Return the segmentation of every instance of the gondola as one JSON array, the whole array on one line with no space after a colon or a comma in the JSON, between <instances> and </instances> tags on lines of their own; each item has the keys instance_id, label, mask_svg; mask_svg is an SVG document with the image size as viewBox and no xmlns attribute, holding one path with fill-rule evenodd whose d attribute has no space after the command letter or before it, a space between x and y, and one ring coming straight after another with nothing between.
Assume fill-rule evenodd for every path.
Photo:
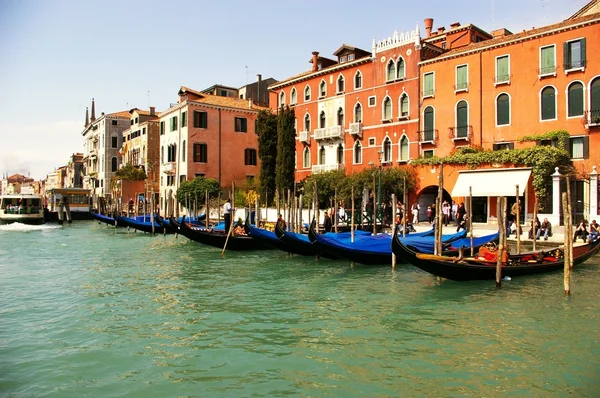
<instances>
[{"instance_id":1,"label":"gondola","mask_svg":"<svg viewBox=\"0 0 600 398\"><path fill-rule=\"evenodd\" d=\"M164 228L162 224L158 223L155 217L152 222L149 215L135 218L123 217L124 216L117 217L117 222L122 223L126 226L147 233L171 233Z\"/></svg>"},{"instance_id":2,"label":"gondola","mask_svg":"<svg viewBox=\"0 0 600 398\"><path fill-rule=\"evenodd\" d=\"M125 218L139 220L144 220L144 218L149 216L140 215L142 216L128 217L119 217L115 218L111 216L101 214L99 213L93 212L89 214L91 214L92 218L98 221L114 227L127 227L127 224L120 218Z\"/></svg>"},{"instance_id":3,"label":"gondola","mask_svg":"<svg viewBox=\"0 0 600 398\"><path fill-rule=\"evenodd\" d=\"M227 239L227 233L223 230L215 230L217 229L208 230L192 227L186 220L185 215L180 223L179 232L180 234L185 236L189 239L203 244L219 248L223 248ZM242 251L258 250L271 249L271 247L265 245L261 242L247 235L237 235L231 234L228 239L226 248L227 250Z\"/></svg>"},{"instance_id":4,"label":"gondola","mask_svg":"<svg viewBox=\"0 0 600 398\"><path fill-rule=\"evenodd\" d=\"M244 228L245 232L251 237L267 246L287 252L286 244L281 240L278 237L274 232L261 228L251 225L249 216L247 216L245 221Z\"/></svg>"},{"instance_id":5,"label":"gondola","mask_svg":"<svg viewBox=\"0 0 600 398\"><path fill-rule=\"evenodd\" d=\"M420 253L409 244L405 244L399 239L398 234L395 234L392 241L392 249L395 254L411 264L425 271L437 276L457 281L482 280L496 280L496 260L491 256L479 254L474 258L467 258L440 256ZM502 267L502 276L512 277L550 272L564 268L564 253L562 248L557 247L552 249L515 255L508 255ZM600 249L600 238L593 242L573 247L573 261L574 265L582 263L596 254Z\"/></svg>"},{"instance_id":6,"label":"gondola","mask_svg":"<svg viewBox=\"0 0 600 398\"><path fill-rule=\"evenodd\" d=\"M170 219L166 219L157 214L155 218L157 223L159 223L165 229L167 233L178 233L178 228L182 218L181 217L177 220L177 224L173 224ZM195 226L202 226L205 219L205 214L201 214L195 219L189 221Z\"/></svg>"}]
</instances>

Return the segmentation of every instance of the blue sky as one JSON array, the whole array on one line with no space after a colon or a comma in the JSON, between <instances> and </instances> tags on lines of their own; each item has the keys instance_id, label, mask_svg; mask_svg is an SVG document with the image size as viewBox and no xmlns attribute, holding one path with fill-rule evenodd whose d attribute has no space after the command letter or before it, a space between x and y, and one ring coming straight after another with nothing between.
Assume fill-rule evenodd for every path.
<instances>
[{"instance_id":1,"label":"blue sky","mask_svg":"<svg viewBox=\"0 0 600 398\"><path fill-rule=\"evenodd\" d=\"M328 58L344 42L370 51L372 39L381 40L396 31L409 31L418 24L423 34L423 18L434 17L434 29L455 22L472 23L487 31L503 27L515 32L554 23L567 18L586 4L588 0L446 0L379 2L323 1L182 1L177 2L124 0L120 1L70 0L0 0L0 173L30 173L33 178L40 179L57 167L65 164L71 154L83 150L82 132L86 108L95 97L97 114L153 106L160 112L177 100L177 92L181 84L199 90L216 83L237 87L254 81L258 72L265 78L283 79L308 69L311 52L316 50Z\"/></svg>"}]
</instances>

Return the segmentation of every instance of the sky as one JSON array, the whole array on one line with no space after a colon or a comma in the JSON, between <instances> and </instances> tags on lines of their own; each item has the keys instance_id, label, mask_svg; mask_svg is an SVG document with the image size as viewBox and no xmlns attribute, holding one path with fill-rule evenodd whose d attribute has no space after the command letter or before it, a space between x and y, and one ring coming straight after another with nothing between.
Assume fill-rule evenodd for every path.
<instances>
[{"instance_id":1,"label":"sky","mask_svg":"<svg viewBox=\"0 0 600 398\"><path fill-rule=\"evenodd\" d=\"M180 85L200 90L216 84L238 87L256 81L256 74L281 80L310 69L311 51L319 51L323 56L333 58L333 52L344 43L370 51L373 38L380 41L394 33L413 30L418 25L424 34L423 19L429 17L434 18L434 29L456 22L471 23L487 31L503 27L515 32L551 24L566 19L586 4L589 0L493 0L363 1L346 0L264 1L209 1L105 0L0 0L0 175L19 173L41 180L56 168L66 164L71 154L84 151L82 135L86 109L95 97L96 115L152 106L160 112L176 101Z\"/></svg>"}]
</instances>

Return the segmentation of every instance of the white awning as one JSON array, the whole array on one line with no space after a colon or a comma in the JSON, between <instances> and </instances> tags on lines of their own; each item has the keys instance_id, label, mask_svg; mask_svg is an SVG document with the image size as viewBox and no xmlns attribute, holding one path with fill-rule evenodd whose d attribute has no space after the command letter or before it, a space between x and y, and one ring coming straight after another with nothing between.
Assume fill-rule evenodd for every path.
<instances>
[{"instance_id":1,"label":"white awning","mask_svg":"<svg viewBox=\"0 0 600 398\"><path fill-rule=\"evenodd\" d=\"M531 174L531 168L508 168L506 169L497 169L460 171L457 181L452 191L452 197L468 197L470 186L472 190L472 196L483 197L512 196L516 196L516 188L518 184L519 196L522 196L528 184Z\"/></svg>"}]
</instances>

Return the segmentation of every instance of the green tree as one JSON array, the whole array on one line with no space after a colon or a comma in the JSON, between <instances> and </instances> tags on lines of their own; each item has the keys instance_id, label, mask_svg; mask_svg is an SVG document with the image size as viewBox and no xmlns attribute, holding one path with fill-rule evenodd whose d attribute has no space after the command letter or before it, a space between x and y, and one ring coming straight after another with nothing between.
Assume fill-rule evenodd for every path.
<instances>
[{"instance_id":1,"label":"green tree","mask_svg":"<svg viewBox=\"0 0 600 398\"><path fill-rule=\"evenodd\" d=\"M282 194L288 190L293 188L295 168L295 146L296 142L295 138L296 134L295 127L295 111L287 106L280 108L277 118L277 143L276 176L276 187Z\"/></svg>"},{"instance_id":2,"label":"green tree","mask_svg":"<svg viewBox=\"0 0 600 398\"><path fill-rule=\"evenodd\" d=\"M210 178L200 177L196 177L195 180L182 182L177 192L177 199L180 204L184 206L188 206L188 203L197 203L199 206L205 202L206 196L206 191L208 191L210 199L218 197L220 190L218 180Z\"/></svg>"},{"instance_id":3,"label":"green tree","mask_svg":"<svg viewBox=\"0 0 600 398\"><path fill-rule=\"evenodd\" d=\"M146 174L143 169L134 166L130 164L127 164L120 168L116 173L116 180L131 180L142 181L147 179Z\"/></svg>"},{"instance_id":4,"label":"green tree","mask_svg":"<svg viewBox=\"0 0 600 398\"><path fill-rule=\"evenodd\" d=\"M276 181L275 177L276 173L277 142L278 138L277 129L277 117L269 110L261 110L257 116L256 133L258 136L258 155L261 161L258 189L260 195L265 195L272 201L274 196Z\"/></svg>"}]
</instances>

